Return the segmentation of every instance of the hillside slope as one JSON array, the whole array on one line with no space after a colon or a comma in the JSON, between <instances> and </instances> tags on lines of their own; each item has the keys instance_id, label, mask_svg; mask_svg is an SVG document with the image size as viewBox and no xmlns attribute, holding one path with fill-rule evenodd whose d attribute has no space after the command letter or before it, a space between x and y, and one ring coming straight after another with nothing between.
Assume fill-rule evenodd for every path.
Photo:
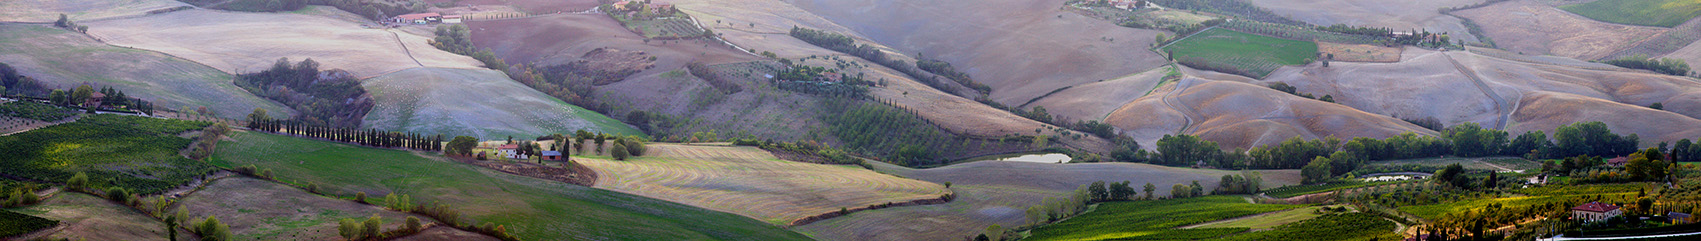
<instances>
[{"instance_id":1,"label":"hillside slope","mask_svg":"<svg viewBox=\"0 0 1701 241\"><path fill-rule=\"evenodd\" d=\"M1059 88L1115 78L1153 68L1164 63L1164 58L1146 49L1161 31L1120 27L1108 22L1061 10L1063 0L951 0L929 1L869 0L796 0L795 5L850 29L859 35L893 48L900 53L911 56L918 54L952 63L959 70L992 87L991 99L1006 105L1019 105Z\"/></svg>"},{"instance_id":2,"label":"hillside slope","mask_svg":"<svg viewBox=\"0 0 1701 241\"><path fill-rule=\"evenodd\" d=\"M68 89L84 83L90 83L100 86L112 86L130 96L150 101L157 107L188 111L204 106L224 118L241 118L256 108L266 109L274 117L293 116L294 110L272 101L258 97L236 86L231 82L232 76L201 64L150 51L116 47L97 42L84 35L45 25L21 24L0 24L0 63L5 63L17 69L21 74L39 80L49 88Z\"/></svg>"},{"instance_id":3,"label":"hillside slope","mask_svg":"<svg viewBox=\"0 0 1701 241\"><path fill-rule=\"evenodd\" d=\"M1440 13L1437 9L1469 5L1483 2L1485 0L1444 0L1410 1L1352 0L1248 0L1252 4L1266 9L1271 12L1299 21L1321 26L1329 26L1339 24L1354 26L1390 28L1394 31L1403 32L1415 30L1449 34L1452 39L1474 42L1479 41L1468 32L1461 19Z\"/></svg>"},{"instance_id":4,"label":"hillside slope","mask_svg":"<svg viewBox=\"0 0 1701 241\"><path fill-rule=\"evenodd\" d=\"M980 137L997 137L1009 135L1059 135L1056 127L1028 119L961 97L943 92L918 82L895 70L858 58L843 56L841 58L869 67L858 70L868 79L887 79L888 84L879 88L871 88L869 94L878 99L890 101L901 107L910 109L955 134ZM836 55L843 54L814 46L787 35L792 26L848 33L849 29L788 4L749 0L725 0L712 2L683 2L679 4L681 10L690 13L703 22L721 21L726 24L714 30L733 43L743 47L774 53L782 58L801 58L813 55ZM1061 138L1064 145L1095 151L1108 152L1111 143L1101 138L1087 136L1081 139ZM889 57L898 54L890 48L878 45Z\"/></svg>"},{"instance_id":5,"label":"hillside slope","mask_svg":"<svg viewBox=\"0 0 1701 241\"><path fill-rule=\"evenodd\" d=\"M1109 115L1106 122L1119 128L1142 143L1155 143L1162 135L1179 133L1194 135L1217 142L1224 149L1243 149L1275 143L1297 136L1312 139L1333 136L1344 139L1356 137L1384 138L1406 132L1432 135L1436 132L1393 118L1362 111L1347 106L1309 99L1277 91L1263 86L1232 81L1216 81L1188 76L1179 82L1161 87L1152 94L1129 103Z\"/></svg>"},{"instance_id":6,"label":"hillside slope","mask_svg":"<svg viewBox=\"0 0 1701 241\"><path fill-rule=\"evenodd\" d=\"M228 73L256 72L268 67L279 58L301 59L312 58L326 68L344 69L362 78L367 78L404 69L420 67L476 68L482 65L472 58L435 49L426 44L428 37L401 32L366 28L365 24L344 20L349 18L324 15L353 15L340 10L328 9L300 14L292 13L251 13L208 10L188 10L129 19L88 22L90 34L111 44L159 51L209 65Z\"/></svg>"},{"instance_id":7,"label":"hillside slope","mask_svg":"<svg viewBox=\"0 0 1701 241\"><path fill-rule=\"evenodd\" d=\"M57 20L59 14L66 14L71 21L80 21L144 15L151 11L191 6L182 2L170 0L8 0L0 2L0 22L21 22L50 23Z\"/></svg>"},{"instance_id":8,"label":"hillside slope","mask_svg":"<svg viewBox=\"0 0 1701 241\"><path fill-rule=\"evenodd\" d=\"M1486 36L1494 40L1498 47L1524 54L1547 54L1588 60L1599 59L1666 31L1662 28L1613 24L1593 20L1531 0L1521 0L1504 2L1455 12L1459 16L1469 18L1482 28Z\"/></svg>"},{"instance_id":9,"label":"hillside slope","mask_svg":"<svg viewBox=\"0 0 1701 241\"><path fill-rule=\"evenodd\" d=\"M501 72L483 69L415 68L376 77L363 81L362 86L368 90L376 105L363 120L362 127L393 131L443 134L447 136L467 135L485 139L500 139L508 136L527 137L559 133L570 133L580 130L628 135L642 135L643 133L625 124L597 113L568 104L510 79Z\"/></svg>"}]
</instances>

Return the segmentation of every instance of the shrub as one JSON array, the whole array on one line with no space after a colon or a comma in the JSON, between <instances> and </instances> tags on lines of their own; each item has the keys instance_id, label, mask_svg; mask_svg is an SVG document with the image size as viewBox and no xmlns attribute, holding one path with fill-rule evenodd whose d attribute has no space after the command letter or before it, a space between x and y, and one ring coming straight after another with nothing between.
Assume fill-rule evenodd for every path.
<instances>
[{"instance_id":1,"label":"shrub","mask_svg":"<svg viewBox=\"0 0 1701 241\"><path fill-rule=\"evenodd\" d=\"M410 216L406 220L406 229L409 232L415 232L419 231L422 227L421 221L419 218Z\"/></svg>"},{"instance_id":2,"label":"shrub","mask_svg":"<svg viewBox=\"0 0 1701 241\"><path fill-rule=\"evenodd\" d=\"M67 180L67 187L70 189L80 189L85 188L88 182L88 178L87 174L82 172L77 172L74 176Z\"/></svg>"},{"instance_id":3,"label":"shrub","mask_svg":"<svg viewBox=\"0 0 1701 241\"><path fill-rule=\"evenodd\" d=\"M381 231L382 221L381 217L375 214L369 218L361 224L362 228L362 233L366 236L370 238L380 238Z\"/></svg>"},{"instance_id":4,"label":"shrub","mask_svg":"<svg viewBox=\"0 0 1701 241\"><path fill-rule=\"evenodd\" d=\"M129 192L125 189L121 187L110 187L106 192L106 198L115 201L123 203L128 203L128 198L130 197Z\"/></svg>"},{"instance_id":5,"label":"shrub","mask_svg":"<svg viewBox=\"0 0 1701 241\"><path fill-rule=\"evenodd\" d=\"M356 194L355 201L362 203L366 203L367 194L363 192L357 192Z\"/></svg>"},{"instance_id":6,"label":"shrub","mask_svg":"<svg viewBox=\"0 0 1701 241\"><path fill-rule=\"evenodd\" d=\"M629 154L626 146L622 145L623 144L616 143L612 148L610 152L614 159L619 160L626 160L629 156Z\"/></svg>"},{"instance_id":7,"label":"shrub","mask_svg":"<svg viewBox=\"0 0 1701 241\"><path fill-rule=\"evenodd\" d=\"M339 235L345 239L352 240L361 237L361 231L358 222L352 219L340 219L339 222Z\"/></svg>"},{"instance_id":8,"label":"shrub","mask_svg":"<svg viewBox=\"0 0 1701 241\"><path fill-rule=\"evenodd\" d=\"M223 224L214 216L210 216L204 221L195 225L195 231L203 237L203 240L209 240L220 241L231 240L231 234L228 225Z\"/></svg>"}]
</instances>

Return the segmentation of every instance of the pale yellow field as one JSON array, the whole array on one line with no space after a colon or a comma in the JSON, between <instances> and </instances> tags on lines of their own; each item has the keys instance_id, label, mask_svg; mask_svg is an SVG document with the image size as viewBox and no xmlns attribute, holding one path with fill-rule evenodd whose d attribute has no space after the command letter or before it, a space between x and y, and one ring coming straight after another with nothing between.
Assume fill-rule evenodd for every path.
<instances>
[{"instance_id":1,"label":"pale yellow field","mask_svg":"<svg viewBox=\"0 0 1701 241\"><path fill-rule=\"evenodd\" d=\"M150 11L191 5L182 2L169 0L6 0L0 2L0 21L13 22L52 22L57 20L59 14L66 14L69 19L75 21L91 20L144 15Z\"/></svg>"},{"instance_id":2,"label":"pale yellow field","mask_svg":"<svg viewBox=\"0 0 1701 241\"><path fill-rule=\"evenodd\" d=\"M334 9L316 8L303 14L281 13L249 13L206 10L188 10L135 18L88 22L90 34L110 44L154 50L210 65L222 71L233 73L255 72L271 66L277 59L286 57L295 61L311 58L320 63L323 69L344 69L364 78L416 67L477 68L482 65L471 58L435 49L426 43L428 37L397 31L365 28L362 23L348 21L349 17L335 17L326 15L351 14Z\"/></svg>"},{"instance_id":3,"label":"pale yellow field","mask_svg":"<svg viewBox=\"0 0 1701 241\"><path fill-rule=\"evenodd\" d=\"M800 218L837 211L841 208L855 208L891 202L899 203L914 200L938 198L949 192L942 185L878 173L855 166L814 164L779 160L768 152L750 147L661 144L649 145L649 155L624 161L576 156L572 159L597 171L600 177L595 187L661 199L746 216L780 225L787 225Z\"/></svg>"}]
</instances>

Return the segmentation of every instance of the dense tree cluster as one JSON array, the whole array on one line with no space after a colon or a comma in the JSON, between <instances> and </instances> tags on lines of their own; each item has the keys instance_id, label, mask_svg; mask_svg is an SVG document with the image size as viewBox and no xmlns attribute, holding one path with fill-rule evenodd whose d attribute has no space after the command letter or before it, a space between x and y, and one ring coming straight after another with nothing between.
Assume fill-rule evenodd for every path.
<instances>
[{"instance_id":1,"label":"dense tree cluster","mask_svg":"<svg viewBox=\"0 0 1701 241\"><path fill-rule=\"evenodd\" d=\"M1383 139L1361 137L1346 141L1332 137L1309 140L1296 137L1271 145L1256 147L1244 153L1237 151L1223 151L1213 142L1187 135L1165 136L1156 143L1156 153L1142 153L1137 150L1119 150L1111 156L1118 161L1138 161L1171 166L1205 166L1229 169L1302 169L1302 174L1313 181L1325 181L1330 177L1346 174L1372 161L1436 157L1446 155L1473 157L1504 155L1537 158L1561 158L1587 155L1594 156L1624 156L1636 152L1637 135L1620 136L1611 132L1601 122L1582 122L1556 128L1553 142L1541 131L1527 132L1509 141L1505 131L1482 128L1474 123L1465 123L1445 130L1442 137L1406 133ZM1701 148L1692 142L1680 142L1680 148L1674 148L1675 157L1690 160L1701 157Z\"/></svg>"},{"instance_id":2,"label":"dense tree cluster","mask_svg":"<svg viewBox=\"0 0 1701 241\"><path fill-rule=\"evenodd\" d=\"M56 27L62 28L80 33L87 33L88 27L83 25L80 25L68 19L68 16L65 14L60 14L58 19L54 24L55 28Z\"/></svg>"},{"instance_id":3,"label":"dense tree cluster","mask_svg":"<svg viewBox=\"0 0 1701 241\"><path fill-rule=\"evenodd\" d=\"M780 89L792 91L820 95L861 99L865 97L868 91L868 86L874 85L874 82L865 80L860 74L855 76L844 74L822 67L802 65L791 65L786 69L776 73L776 77L770 81Z\"/></svg>"},{"instance_id":4,"label":"dense tree cluster","mask_svg":"<svg viewBox=\"0 0 1701 241\"><path fill-rule=\"evenodd\" d=\"M428 41L429 44L441 50L471 57L479 61L484 64L486 68L500 70L504 70L508 69L508 65L501 59L488 49L479 49L473 45L469 28L462 24L455 24L451 25L438 25L435 30L436 37Z\"/></svg>"},{"instance_id":5,"label":"dense tree cluster","mask_svg":"<svg viewBox=\"0 0 1701 241\"><path fill-rule=\"evenodd\" d=\"M299 113L293 119L307 125L326 126L337 128L358 128L367 112L373 108L374 103L356 78L348 72L339 70L321 70L318 62L309 59L293 64L286 58L281 58L269 69L261 72L238 75L235 82L237 86L257 95L282 103L295 109Z\"/></svg>"},{"instance_id":6,"label":"dense tree cluster","mask_svg":"<svg viewBox=\"0 0 1701 241\"><path fill-rule=\"evenodd\" d=\"M1690 72L1690 68L1684 60L1671 58L1651 58L1645 55L1637 55L1633 56L1627 56L1622 58L1603 61L1604 63L1626 68L1647 70L1663 74L1681 76L1687 76Z\"/></svg>"},{"instance_id":7,"label":"dense tree cluster","mask_svg":"<svg viewBox=\"0 0 1701 241\"><path fill-rule=\"evenodd\" d=\"M953 80L962 85L978 91L983 95L991 94L991 86L976 82L966 73L957 71L950 63L942 61L929 59L918 59L916 63L917 67L925 71Z\"/></svg>"},{"instance_id":8,"label":"dense tree cluster","mask_svg":"<svg viewBox=\"0 0 1701 241\"><path fill-rule=\"evenodd\" d=\"M1262 192L1261 186L1262 178L1260 174L1256 172L1249 172L1241 175L1224 175L1216 188L1212 192L1212 194L1254 194Z\"/></svg>"},{"instance_id":9,"label":"dense tree cluster","mask_svg":"<svg viewBox=\"0 0 1701 241\"><path fill-rule=\"evenodd\" d=\"M0 63L0 96L9 95L39 95L49 89L35 79L22 75L13 67L4 63Z\"/></svg>"}]
</instances>

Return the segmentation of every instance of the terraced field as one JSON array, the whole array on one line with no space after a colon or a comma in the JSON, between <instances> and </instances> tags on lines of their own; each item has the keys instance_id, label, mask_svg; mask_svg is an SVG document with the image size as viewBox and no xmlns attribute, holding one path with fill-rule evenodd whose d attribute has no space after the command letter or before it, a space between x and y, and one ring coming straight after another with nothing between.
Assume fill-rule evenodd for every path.
<instances>
[{"instance_id":1,"label":"terraced field","mask_svg":"<svg viewBox=\"0 0 1701 241\"><path fill-rule=\"evenodd\" d=\"M376 197L392 193L411 195L414 204L440 202L460 211L465 219L504 225L509 232L528 240L807 240L805 236L746 217L628 194L509 174L453 161L430 154L362 147L337 143L250 132L237 132L221 143L212 163L226 167L252 165L273 170L279 178L299 183L314 182L328 193L347 196L359 191Z\"/></svg>"},{"instance_id":2,"label":"terraced field","mask_svg":"<svg viewBox=\"0 0 1701 241\"><path fill-rule=\"evenodd\" d=\"M601 176L596 187L645 196L743 215L778 225L786 225L805 217L837 211L841 208L855 208L892 202L900 203L919 199L936 199L949 192L943 185L873 172L857 166L813 164L780 160L768 152L750 147L654 144L648 147L653 155L620 161L594 157L576 157L575 161L593 168Z\"/></svg>"},{"instance_id":3,"label":"terraced field","mask_svg":"<svg viewBox=\"0 0 1701 241\"><path fill-rule=\"evenodd\" d=\"M1218 28L1213 28L1185 38L1161 49L1170 52L1176 60L1195 68L1215 70L1222 72L1242 75L1255 78L1262 78L1281 66L1305 64L1316 58L1317 44L1313 42L1298 41L1251 34Z\"/></svg>"},{"instance_id":4,"label":"terraced field","mask_svg":"<svg viewBox=\"0 0 1701 241\"><path fill-rule=\"evenodd\" d=\"M275 102L258 97L235 86L231 81L232 76L211 67L157 52L112 46L97 41L81 34L45 25L0 24L0 61L18 69L20 74L40 80L49 87L65 89L84 83L91 83L99 87L109 86L124 91L126 95L151 101L159 108L189 110L204 106L224 118L241 118L255 108L267 109L274 117L290 116L294 111Z\"/></svg>"}]
</instances>

